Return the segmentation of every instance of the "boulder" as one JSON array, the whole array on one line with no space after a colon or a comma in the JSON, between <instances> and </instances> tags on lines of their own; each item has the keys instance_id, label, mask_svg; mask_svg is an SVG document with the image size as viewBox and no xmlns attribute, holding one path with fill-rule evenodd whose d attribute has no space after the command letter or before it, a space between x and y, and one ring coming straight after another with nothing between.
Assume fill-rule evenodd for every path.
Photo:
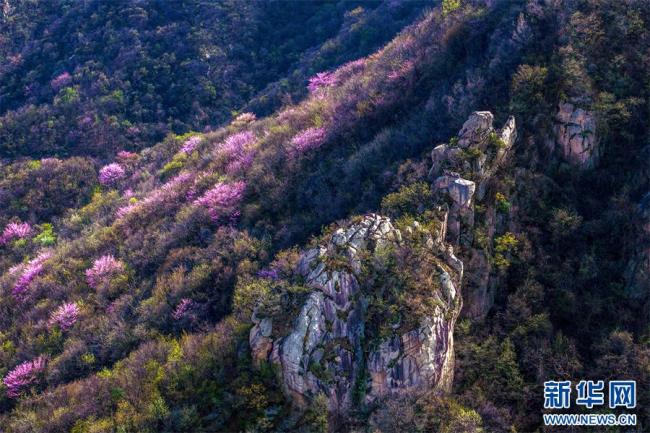
<instances>
[{"instance_id":1,"label":"boulder","mask_svg":"<svg viewBox=\"0 0 650 433\"><path fill-rule=\"evenodd\" d=\"M484 143L487 139L490 132L494 131L493 124L494 117L490 111L476 111L471 114L467 121L466 120L458 134L458 146L463 149Z\"/></svg>"},{"instance_id":2,"label":"boulder","mask_svg":"<svg viewBox=\"0 0 650 433\"><path fill-rule=\"evenodd\" d=\"M389 218L373 214L335 231L324 243L301 254L297 269L304 277L305 285L312 290L295 318L288 335L271 340L271 323L255 317L249 340L254 360L267 360L276 366L285 393L296 405L305 406L316 395L325 394L330 412L340 414L348 412L355 405L354 390L362 380L370 384L364 400L370 402L387 395L407 395L434 389L447 390L451 383L453 371L453 327L461 305L458 289L463 267L449 246L439 244L438 235L422 236L423 228L418 224L409 225L405 238L393 225ZM364 270L381 260L386 248L408 248L415 239L425 239L424 243L432 254L439 254L439 264L435 267L440 288L439 293L431 293L438 300L435 309L421 319L416 328L400 329L400 325L392 326L393 335L379 342L377 350L369 354L365 351L363 341L370 329L365 321L368 293L375 292L372 287L362 290L360 280ZM329 263L335 258L339 265L334 269Z\"/></svg>"},{"instance_id":3,"label":"boulder","mask_svg":"<svg viewBox=\"0 0 650 433\"><path fill-rule=\"evenodd\" d=\"M600 156L596 130L597 126L594 114L581 108L575 107L570 103L560 103L555 117L556 123L554 129L556 146L561 154L567 161L584 168L593 168L598 162Z\"/></svg>"}]
</instances>

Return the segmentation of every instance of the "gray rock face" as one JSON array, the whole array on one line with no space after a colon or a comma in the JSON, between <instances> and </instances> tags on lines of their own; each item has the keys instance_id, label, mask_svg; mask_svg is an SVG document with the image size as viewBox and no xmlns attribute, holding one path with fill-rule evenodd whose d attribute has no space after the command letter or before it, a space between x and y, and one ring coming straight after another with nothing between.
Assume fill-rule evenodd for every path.
<instances>
[{"instance_id":1,"label":"gray rock face","mask_svg":"<svg viewBox=\"0 0 650 433\"><path fill-rule=\"evenodd\" d=\"M556 123L554 129L556 146L566 160L579 166L585 168L593 168L598 162L600 156L598 142L596 134L596 121L593 113L576 107L572 104L568 103L560 103L558 109L555 119Z\"/></svg>"},{"instance_id":2,"label":"gray rock face","mask_svg":"<svg viewBox=\"0 0 650 433\"><path fill-rule=\"evenodd\" d=\"M327 396L331 413L345 413L355 404L354 391L362 382L370 385L362 401L370 402L385 395L411 393L433 389L447 390L451 383L453 371L453 327L462 303L457 289L462 273L462 264L453 254L453 249L446 245L442 245L430 234L425 244L440 255L438 304L414 329L398 332L378 345L377 349L368 354L364 349L366 330L365 316L367 303L358 280L364 264L374 256L380 257L385 248L399 248L408 242L392 224L389 218L371 214L360 221L334 232L324 244L304 252L299 261L298 270L305 278L306 285L313 290L302 307L288 335L273 341L269 337L272 324L254 317L254 325L250 333L250 342L254 359L269 361L277 366L285 393L298 405L304 405L320 392ZM335 257L346 264L333 270L327 262ZM415 223L409 230L408 239L424 230Z\"/></svg>"},{"instance_id":3,"label":"gray rock face","mask_svg":"<svg viewBox=\"0 0 650 433\"><path fill-rule=\"evenodd\" d=\"M475 146L486 141L489 134L494 130L493 125L494 116L488 111L478 111L472 113L458 134L458 144L460 148L466 148Z\"/></svg>"},{"instance_id":4,"label":"gray rock face","mask_svg":"<svg viewBox=\"0 0 650 433\"><path fill-rule=\"evenodd\" d=\"M438 191L447 193L452 199L455 205L456 205L460 208L470 208L476 187L474 182L452 175L444 175L435 180L434 186Z\"/></svg>"},{"instance_id":5,"label":"gray rock face","mask_svg":"<svg viewBox=\"0 0 650 433\"><path fill-rule=\"evenodd\" d=\"M454 139L449 144L439 145L432 152L432 165L429 175L434 179L432 187L439 199L448 203L449 207L446 239L450 244L461 247L463 261L466 265L467 276L464 289L466 305L465 314L474 318L484 316L490 308L494 299L492 269L489 258L491 251L473 246L474 232L479 227L487 238L487 244L491 245L495 230L494 203L486 202L487 187L492 177L505 161L517 137L515 117L510 116L500 130L496 130L493 125L493 116L490 112L482 111L472 113L459 132L454 146ZM474 212L474 204L478 201L486 210L477 222Z\"/></svg>"}]
</instances>

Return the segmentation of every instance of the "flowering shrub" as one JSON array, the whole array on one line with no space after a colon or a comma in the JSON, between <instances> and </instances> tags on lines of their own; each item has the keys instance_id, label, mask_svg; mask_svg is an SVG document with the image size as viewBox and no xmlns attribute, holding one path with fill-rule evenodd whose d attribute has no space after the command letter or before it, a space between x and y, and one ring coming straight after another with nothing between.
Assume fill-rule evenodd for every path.
<instances>
[{"instance_id":1,"label":"flowering shrub","mask_svg":"<svg viewBox=\"0 0 650 433\"><path fill-rule=\"evenodd\" d=\"M233 175L239 171L247 169L252 163L255 156L255 150L251 145L255 142L256 138L252 132L248 131L243 131L229 137L217 147L217 157L221 157L227 161L226 172L229 175Z\"/></svg>"},{"instance_id":2,"label":"flowering shrub","mask_svg":"<svg viewBox=\"0 0 650 433\"><path fill-rule=\"evenodd\" d=\"M0 245L5 244L15 239L23 239L27 237L31 234L32 229L29 223L11 223L7 225L0 236Z\"/></svg>"},{"instance_id":3,"label":"flowering shrub","mask_svg":"<svg viewBox=\"0 0 650 433\"><path fill-rule=\"evenodd\" d=\"M139 155L136 153L124 150L117 152L117 160L121 163L127 164L136 160L139 158Z\"/></svg>"},{"instance_id":4,"label":"flowering shrub","mask_svg":"<svg viewBox=\"0 0 650 433\"><path fill-rule=\"evenodd\" d=\"M13 296L18 300L22 299L26 291L29 287L31 283L42 271L44 267L44 262L50 258L52 254L49 252L43 252L29 262L26 266L17 269L13 272L17 272L22 268L22 272L12 291Z\"/></svg>"},{"instance_id":5,"label":"flowering shrub","mask_svg":"<svg viewBox=\"0 0 650 433\"><path fill-rule=\"evenodd\" d=\"M105 255L95 260L94 264L91 268L86 270L86 278L88 285L96 289L103 285L107 284L111 278L121 273L124 269L123 263L117 260L111 255Z\"/></svg>"},{"instance_id":6,"label":"flowering shrub","mask_svg":"<svg viewBox=\"0 0 650 433\"><path fill-rule=\"evenodd\" d=\"M11 398L17 398L28 387L36 382L40 373L44 371L45 367L45 359L39 356L39 357L33 360L24 362L16 367L4 377L3 382L7 388L7 396Z\"/></svg>"},{"instance_id":7,"label":"flowering shrub","mask_svg":"<svg viewBox=\"0 0 650 433\"><path fill-rule=\"evenodd\" d=\"M296 157L306 152L316 149L322 145L325 140L326 134L326 130L323 128L308 128L294 136L291 141L292 147L290 153L291 156Z\"/></svg>"},{"instance_id":8,"label":"flowering shrub","mask_svg":"<svg viewBox=\"0 0 650 433\"><path fill-rule=\"evenodd\" d=\"M233 220L239 216L238 206L242 200L244 191L246 187L246 183L242 181L231 183L219 183L209 190L202 196L194 201L195 205L207 208L211 218L216 222L220 220L227 219Z\"/></svg>"},{"instance_id":9,"label":"flowering shrub","mask_svg":"<svg viewBox=\"0 0 650 433\"><path fill-rule=\"evenodd\" d=\"M313 94L317 92L318 90L335 85L337 81L336 76L331 72L321 72L310 78L307 86L309 91Z\"/></svg>"},{"instance_id":10,"label":"flowering shrub","mask_svg":"<svg viewBox=\"0 0 650 433\"><path fill-rule=\"evenodd\" d=\"M51 80L50 84L52 88L56 91L68 85L72 81L72 77L67 71L62 73L53 79Z\"/></svg>"},{"instance_id":11,"label":"flowering shrub","mask_svg":"<svg viewBox=\"0 0 650 433\"><path fill-rule=\"evenodd\" d=\"M61 330L66 330L73 326L76 322L79 314L79 310L76 303L65 303L55 310L52 314L50 318L49 325L52 326L58 325Z\"/></svg>"},{"instance_id":12,"label":"flowering shrub","mask_svg":"<svg viewBox=\"0 0 650 433\"><path fill-rule=\"evenodd\" d=\"M189 154L193 152L200 143L201 141L201 137L199 136L192 136L185 141L180 151L181 152L187 154Z\"/></svg>"},{"instance_id":13,"label":"flowering shrub","mask_svg":"<svg viewBox=\"0 0 650 433\"><path fill-rule=\"evenodd\" d=\"M159 188L154 190L149 196L140 201L132 202L127 205L122 207L117 210L116 215L117 219L122 219L132 214L138 210L151 210L161 203L169 203L173 204L182 194L184 187L188 186L194 179L194 175L188 172L184 172L173 178Z\"/></svg>"},{"instance_id":14,"label":"flowering shrub","mask_svg":"<svg viewBox=\"0 0 650 433\"><path fill-rule=\"evenodd\" d=\"M117 182L125 177L125 171L118 163L112 163L105 166L100 170L99 175L99 180L102 185L107 186L111 185Z\"/></svg>"},{"instance_id":15,"label":"flowering shrub","mask_svg":"<svg viewBox=\"0 0 650 433\"><path fill-rule=\"evenodd\" d=\"M183 298L177 306L172 314L172 318L175 320L180 320L188 316L192 309L194 305L193 301L187 298Z\"/></svg>"},{"instance_id":16,"label":"flowering shrub","mask_svg":"<svg viewBox=\"0 0 650 433\"><path fill-rule=\"evenodd\" d=\"M245 112L245 113L240 114L233 120L232 124L237 127L245 126L246 125L256 120L256 115L253 113L249 112Z\"/></svg>"}]
</instances>

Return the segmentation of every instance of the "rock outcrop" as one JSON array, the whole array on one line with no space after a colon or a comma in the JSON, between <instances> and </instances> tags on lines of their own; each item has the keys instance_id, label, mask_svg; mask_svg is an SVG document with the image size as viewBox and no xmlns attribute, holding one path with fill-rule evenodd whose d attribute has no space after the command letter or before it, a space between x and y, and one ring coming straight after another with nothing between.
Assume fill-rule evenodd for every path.
<instances>
[{"instance_id":1,"label":"rock outcrop","mask_svg":"<svg viewBox=\"0 0 650 433\"><path fill-rule=\"evenodd\" d=\"M559 152L567 161L583 168L592 168L597 164L600 157L600 152L599 145L596 133L596 120L594 114L581 108L576 107L570 103L560 103L555 118L556 124L554 128L555 140L555 145Z\"/></svg>"},{"instance_id":2,"label":"rock outcrop","mask_svg":"<svg viewBox=\"0 0 650 433\"><path fill-rule=\"evenodd\" d=\"M429 175L433 182L433 189L441 202L445 202L449 207L446 241L458 248L467 267L470 271L467 275L464 289L466 310L465 314L471 317L481 317L487 313L492 304L494 279L492 273L490 246L494 236L497 219L495 209L494 197L487 197L488 186L495 173L503 164L517 137L515 119L511 115L500 130L496 130L493 125L494 118L491 112L484 111L473 112L463 125L457 136L448 143L435 147L431 153L432 163ZM485 237L488 245L479 246L475 234L478 228ZM480 201L485 211L477 218L474 207L476 201Z\"/></svg>"},{"instance_id":3,"label":"rock outcrop","mask_svg":"<svg viewBox=\"0 0 650 433\"><path fill-rule=\"evenodd\" d=\"M453 248L443 242L445 228L443 211L437 233L430 233L415 222L403 232L393 226L389 218L372 214L336 231L321 244L301 254L297 272L304 277L304 284L310 291L297 316L283 319L292 321L289 333L275 339L271 337L274 324L269 318L253 317L255 324L250 333L250 343L254 357L259 362L265 360L276 366L285 392L295 404L305 405L316 395L323 394L328 398L330 412L344 414L356 404L367 404L387 395L412 394L436 389L443 391L450 389L453 373L453 327L461 307L459 288L463 264L453 255ZM429 308L423 313L408 313L408 306L387 306L402 312L389 323L367 323L383 307L381 293L386 290L379 282L397 275L386 263L406 252L422 259L422 271L429 283L418 286Z\"/></svg>"}]
</instances>

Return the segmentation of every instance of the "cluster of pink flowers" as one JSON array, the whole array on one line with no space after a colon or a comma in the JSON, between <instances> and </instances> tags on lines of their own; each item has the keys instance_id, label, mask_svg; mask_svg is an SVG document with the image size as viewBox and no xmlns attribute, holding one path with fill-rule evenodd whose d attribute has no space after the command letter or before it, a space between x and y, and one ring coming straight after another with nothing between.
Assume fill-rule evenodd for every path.
<instances>
[{"instance_id":1,"label":"cluster of pink flowers","mask_svg":"<svg viewBox=\"0 0 650 433\"><path fill-rule=\"evenodd\" d=\"M52 326L58 325L61 330L66 330L73 326L76 322L78 318L79 312L78 306L74 303L66 303L62 305L53 312L51 316L49 321L49 325Z\"/></svg>"},{"instance_id":2,"label":"cluster of pink flowers","mask_svg":"<svg viewBox=\"0 0 650 433\"><path fill-rule=\"evenodd\" d=\"M107 186L111 185L117 182L125 177L125 172L123 168L119 164L115 163L111 163L103 167L99 172L99 180L102 185Z\"/></svg>"},{"instance_id":3,"label":"cluster of pink flowers","mask_svg":"<svg viewBox=\"0 0 650 433\"><path fill-rule=\"evenodd\" d=\"M234 119L233 124L237 126L244 126L256 120L256 115L253 113L249 112L245 112L245 113L240 114Z\"/></svg>"},{"instance_id":4,"label":"cluster of pink flowers","mask_svg":"<svg viewBox=\"0 0 650 433\"><path fill-rule=\"evenodd\" d=\"M131 203L118 209L115 216L119 219L126 217L139 209L148 209L162 203L170 203L174 202L182 191L182 189L194 180L194 176L188 172L184 172L176 176L159 188L155 190L148 196L141 201L135 203Z\"/></svg>"},{"instance_id":5,"label":"cluster of pink flowers","mask_svg":"<svg viewBox=\"0 0 650 433\"><path fill-rule=\"evenodd\" d=\"M121 273L124 269L123 263L117 260L111 255L105 255L95 260L95 261L92 267L86 270L86 280L89 285L90 286L96 289L101 285L105 284L113 277Z\"/></svg>"},{"instance_id":6,"label":"cluster of pink flowers","mask_svg":"<svg viewBox=\"0 0 650 433\"><path fill-rule=\"evenodd\" d=\"M291 141L292 148L290 154L293 158L309 151L316 149L322 145L326 137L326 129L321 127L322 128L309 128L302 131L294 136Z\"/></svg>"},{"instance_id":7,"label":"cluster of pink flowers","mask_svg":"<svg viewBox=\"0 0 650 433\"><path fill-rule=\"evenodd\" d=\"M195 303L190 299L184 297L179 303L175 309L172 314L172 318L175 320L180 320L187 316L191 311Z\"/></svg>"},{"instance_id":8,"label":"cluster of pink flowers","mask_svg":"<svg viewBox=\"0 0 650 433\"><path fill-rule=\"evenodd\" d=\"M117 153L117 159L119 162L126 163L136 160L139 157L137 153L132 152L124 150L122 150Z\"/></svg>"},{"instance_id":9,"label":"cluster of pink flowers","mask_svg":"<svg viewBox=\"0 0 650 433\"><path fill-rule=\"evenodd\" d=\"M44 252L40 254L26 265L16 269L12 268L12 272L16 272L22 268L22 272L12 291L13 296L18 300L22 299L26 291L29 287L31 283L44 269L44 263L53 255L49 252Z\"/></svg>"},{"instance_id":10,"label":"cluster of pink flowers","mask_svg":"<svg viewBox=\"0 0 650 433\"><path fill-rule=\"evenodd\" d=\"M68 85L72 81L72 77L67 71L62 73L53 79L51 80L50 84L52 88L56 91Z\"/></svg>"},{"instance_id":11,"label":"cluster of pink flowers","mask_svg":"<svg viewBox=\"0 0 650 433\"><path fill-rule=\"evenodd\" d=\"M238 207L242 200L244 191L246 187L246 183L242 181L231 183L219 183L209 190L202 196L194 201L195 205L207 208L212 220L216 222L225 219L235 220L240 214Z\"/></svg>"},{"instance_id":12,"label":"cluster of pink flowers","mask_svg":"<svg viewBox=\"0 0 650 433\"><path fill-rule=\"evenodd\" d=\"M255 142L256 138L252 132L248 131L243 131L229 137L217 147L217 157L224 158L227 162L226 173L232 175L248 168L253 162L255 155L255 150L251 145Z\"/></svg>"},{"instance_id":13,"label":"cluster of pink flowers","mask_svg":"<svg viewBox=\"0 0 650 433\"><path fill-rule=\"evenodd\" d=\"M189 154L193 152L200 143L202 139L201 138L200 136L192 136L185 141L180 151L181 152L187 154Z\"/></svg>"},{"instance_id":14,"label":"cluster of pink flowers","mask_svg":"<svg viewBox=\"0 0 650 433\"><path fill-rule=\"evenodd\" d=\"M29 223L25 222L26 223L9 223L4 229L0 237L0 245L5 244L15 239L23 239L27 237L31 234L32 229Z\"/></svg>"},{"instance_id":15,"label":"cluster of pink flowers","mask_svg":"<svg viewBox=\"0 0 650 433\"><path fill-rule=\"evenodd\" d=\"M40 356L33 360L24 362L20 364L11 371L4 377L3 382L7 388L7 396L11 398L17 398L28 387L36 382L39 374L45 370L46 361L43 357Z\"/></svg>"},{"instance_id":16,"label":"cluster of pink flowers","mask_svg":"<svg viewBox=\"0 0 650 433\"><path fill-rule=\"evenodd\" d=\"M308 89L312 94L316 93L320 89L332 86L336 84L337 80L333 72L321 72L310 78L309 77Z\"/></svg>"}]
</instances>

